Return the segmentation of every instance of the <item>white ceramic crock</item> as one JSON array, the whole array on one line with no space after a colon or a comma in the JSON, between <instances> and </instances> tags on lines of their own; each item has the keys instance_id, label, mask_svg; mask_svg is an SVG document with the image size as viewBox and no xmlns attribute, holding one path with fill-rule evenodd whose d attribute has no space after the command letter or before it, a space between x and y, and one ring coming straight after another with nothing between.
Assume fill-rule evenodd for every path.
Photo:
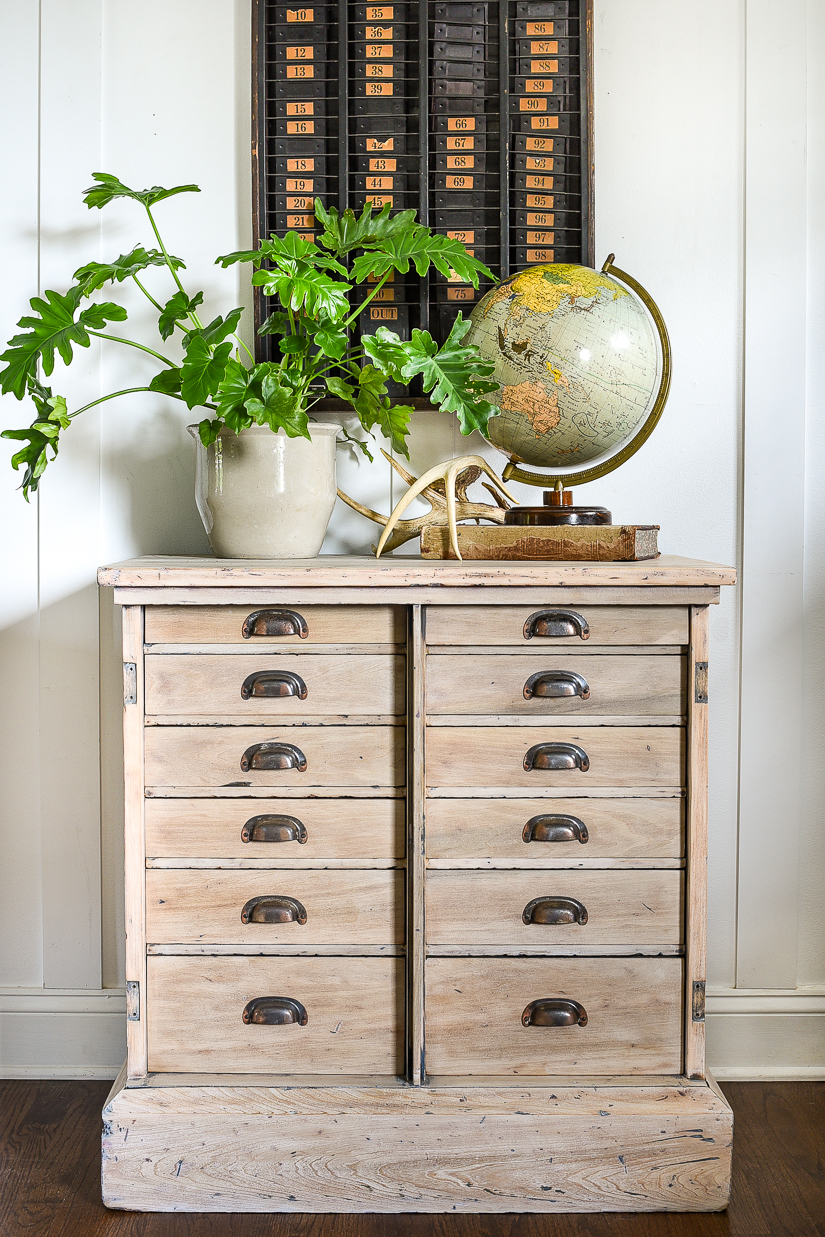
<instances>
[{"instance_id":1,"label":"white ceramic crock","mask_svg":"<svg viewBox=\"0 0 825 1237\"><path fill-rule=\"evenodd\" d=\"M187 427L198 445L196 501L214 554L221 558L311 558L319 553L336 499L336 441L339 425L310 424L311 440L288 437L282 430L275 434L267 427L251 426L237 435L224 427L209 449L202 448L196 426Z\"/></svg>"}]
</instances>

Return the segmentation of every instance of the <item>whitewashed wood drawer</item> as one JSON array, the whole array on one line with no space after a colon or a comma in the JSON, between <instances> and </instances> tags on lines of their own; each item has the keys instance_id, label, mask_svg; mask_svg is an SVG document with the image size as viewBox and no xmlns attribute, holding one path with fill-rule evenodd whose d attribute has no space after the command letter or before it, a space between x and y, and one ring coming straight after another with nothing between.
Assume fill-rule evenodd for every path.
<instances>
[{"instance_id":1,"label":"whitewashed wood drawer","mask_svg":"<svg viewBox=\"0 0 825 1237\"><path fill-rule=\"evenodd\" d=\"M145 732L145 780L150 787L223 787L256 786L287 787L300 790L313 786L368 787L398 787L405 783L405 730L403 726L353 726L347 725L262 727L240 726L219 727L147 726Z\"/></svg>"},{"instance_id":2,"label":"whitewashed wood drawer","mask_svg":"<svg viewBox=\"0 0 825 1237\"><path fill-rule=\"evenodd\" d=\"M147 943L285 945L303 947L315 945L389 945L404 941L404 909L403 872L391 870L216 870L147 869L146 876ZM339 959L337 964L345 971L349 960Z\"/></svg>"},{"instance_id":3,"label":"whitewashed wood drawer","mask_svg":"<svg viewBox=\"0 0 825 1237\"><path fill-rule=\"evenodd\" d=\"M427 787L527 788L540 789L555 787L585 791L598 787L680 787L684 780L684 730L680 727L603 726L582 728L541 726L460 727L456 726L428 727L425 738L425 766Z\"/></svg>"},{"instance_id":4,"label":"whitewashed wood drawer","mask_svg":"<svg viewBox=\"0 0 825 1237\"><path fill-rule=\"evenodd\" d=\"M267 656L264 652L251 656L208 654L148 654L145 659L146 715L254 717L260 715L288 718L317 715L403 715L405 711L405 657L391 654L365 655L303 654L290 652Z\"/></svg>"},{"instance_id":5,"label":"whitewashed wood drawer","mask_svg":"<svg viewBox=\"0 0 825 1237\"><path fill-rule=\"evenodd\" d=\"M194 645L235 644L247 647L265 646L269 644L291 644L304 649L316 644L327 645L402 644L406 641L406 614L403 607L364 605L354 606L281 604L277 601L268 604L201 606L154 605L146 609L144 640L148 644L189 644Z\"/></svg>"},{"instance_id":6,"label":"whitewashed wood drawer","mask_svg":"<svg viewBox=\"0 0 825 1237\"><path fill-rule=\"evenodd\" d=\"M682 960L677 958L450 958L429 958L426 963L426 1043L428 1070L433 1075L605 1075L676 1074L682 1069Z\"/></svg>"},{"instance_id":7,"label":"whitewashed wood drawer","mask_svg":"<svg viewBox=\"0 0 825 1237\"><path fill-rule=\"evenodd\" d=\"M427 661L426 710L431 715L483 715L682 716L685 705L685 661L679 655L596 655L579 651L562 654L539 650L534 654L430 654Z\"/></svg>"},{"instance_id":8,"label":"whitewashed wood drawer","mask_svg":"<svg viewBox=\"0 0 825 1237\"><path fill-rule=\"evenodd\" d=\"M654 947L681 945L683 938L683 879L681 871L651 869L622 871L468 871L429 870L426 879L426 932L428 944L464 946L526 946L542 948L591 946Z\"/></svg>"},{"instance_id":9,"label":"whitewashed wood drawer","mask_svg":"<svg viewBox=\"0 0 825 1237\"><path fill-rule=\"evenodd\" d=\"M237 957L149 957L147 969L148 1007L148 1070L155 1072L196 1072L278 1074L364 1074L395 1075L403 1069L404 995L404 963L399 958ZM278 1017L298 1020L269 1022L256 1020Z\"/></svg>"},{"instance_id":10,"label":"whitewashed wood drawer","mask_svg":"<svg viewBox=\"0 0 825 1237\"><path fill-rule=\"evenodd\" d=\"M147 799L145 806L146 854L148 858L198 857L206 860L232 859L276 866L284 861L293 864L319 859L403 859L405 852L405 804L399 799L220 799L167 799Z\"/></svg>"},{"instance_id":11,"label":"whitewashed wood drawer","mask_svg":"<svg viewBox=\"0 0 825 1237\"><path fill-rule=\"evenodd\" d=\"M676 606L556 605L429 606L426 612L426 639L429 646L481 646L534 645L539 647L580 646L686 645L688 641L688 616L685 608Z\"/></svg>"},{"instance_id":12,"label":"whitewashed wood drawer","mask_svg":"<svg viewBox=\"0 0 825 1237\"><path fill-rule=\"evenodd\" d=\"M563 860L567 866L600 858L636 859L679 858L684 854L684 800L680 798L645 798L628 796L623 798L530 799L526 798L467 799L428 799L424 808L427 859L457 862L483 859L516 861L527 866L550 865Z\"/></svg>"}]
</instances>

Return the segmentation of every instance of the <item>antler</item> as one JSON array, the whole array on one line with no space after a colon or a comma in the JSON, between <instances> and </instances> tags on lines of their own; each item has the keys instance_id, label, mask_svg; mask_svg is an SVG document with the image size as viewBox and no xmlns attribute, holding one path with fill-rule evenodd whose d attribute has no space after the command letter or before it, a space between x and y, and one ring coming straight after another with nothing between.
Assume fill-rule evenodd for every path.
<instances>
[{"instance_id":1,"label":"antler","mask_svg":"<svg viewBox=\"0 0 825 1237\"><path fill-rule=\"evenodd\" d=\"M462 457L443 463L417 479L382 449L382 453L394 469L411 487L388 518L355 501L339 489L338 496L352 508L373 521L384 526L384 532L377 547L373 547L377 557L385 550L392 550L418 535L426 526L449 526L451 545L458 556L456 521L471 519L503 523L507 505L515 501L483 459L477 456ZM467 488L483 474L490 477L496 489L486 482L482 483L493 498L503 504L495 506L467 500ZM430 512L411 519L400 519L400 514L418 494L431 504Z\"/></svg>"},{"instance_id":2,"label":"antler","mask_svg":"<svg viewBox=\"0 0 825 1237\"><path fill-rule=\"evenodd\" d=\"M376 557L380 557L392 531L402 513L416 497L438 481L443 481L445 492L447 520L452 550L458 559L462 558L458 545L456 522L457 513L456 492L456 480L459 474L470 468L478 469L476 477L484 473L490 478L496 491L512 503L516 501L481 456L464 456L442 463L429 470L412 485L396 506L386 524L376 550ZM461 518L469 518L465 512Z\"/></svg>"}]
</instances>

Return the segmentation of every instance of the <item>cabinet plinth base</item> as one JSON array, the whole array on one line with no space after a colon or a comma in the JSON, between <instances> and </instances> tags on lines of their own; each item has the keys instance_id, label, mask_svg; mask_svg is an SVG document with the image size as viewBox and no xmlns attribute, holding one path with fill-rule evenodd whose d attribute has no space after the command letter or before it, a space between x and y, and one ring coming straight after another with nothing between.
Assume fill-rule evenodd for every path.
<instances>
[{"instance_id":1,"label":"cabinet plinth base","mask_svg":"<svg viewBox=\"0 0 825 1237\"><path fill-rule=\"evenodd\" d=\"M422 1087L295 1086L217 1085L126 1086L119 1078L103 1111L102 1198L109 1208L143 1211L349 1213L718 1211L728 1205L733 1113L714 1084L674 1081L673 1085L618 1085L615 1079L593 1086L519 1084Z\"/></svg>"}]
</instances>

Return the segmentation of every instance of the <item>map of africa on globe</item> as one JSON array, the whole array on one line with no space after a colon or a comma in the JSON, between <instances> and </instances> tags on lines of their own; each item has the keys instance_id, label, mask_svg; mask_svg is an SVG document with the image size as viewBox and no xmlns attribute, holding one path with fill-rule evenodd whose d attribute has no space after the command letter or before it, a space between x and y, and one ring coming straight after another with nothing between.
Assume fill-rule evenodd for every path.
<instances>
[{"instance_id":1,"label":"map of africa on globe","mask_svg":"<svg viewBox=\"0 0 825 1237\"><path fill-rule=\"evenodd\" d=\"M630 437L649 411L659 383L659 363L655 333L644 307L635 294L612 277L580 265L553 264L535 266L510 277L485 295L471 314L471 328L463 342L477 344L484 358L496 366L492 378L500 384L499 392L486 396L502 413L490 419L488 429L492 443L513 460L540 466L574 469L614 450Z\"/></svg>"}]
</instances>

